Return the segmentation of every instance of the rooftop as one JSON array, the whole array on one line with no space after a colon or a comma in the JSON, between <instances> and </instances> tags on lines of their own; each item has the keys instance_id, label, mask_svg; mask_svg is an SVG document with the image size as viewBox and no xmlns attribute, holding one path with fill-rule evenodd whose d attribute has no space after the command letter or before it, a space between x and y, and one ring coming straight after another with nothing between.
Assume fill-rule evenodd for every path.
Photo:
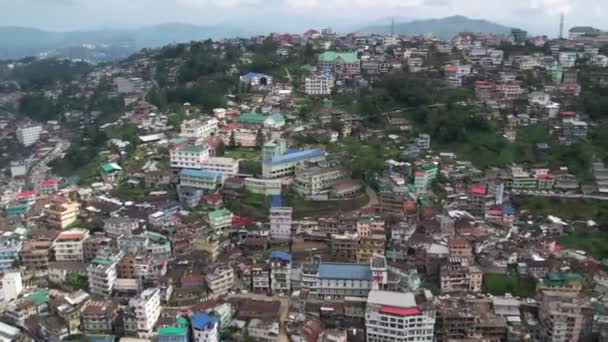
<instances>
[{"instance_id":1,"label":"rooftop","mask_svg":"<svg viewBox=\"0 0 608 342\"><path fill-rule=\"evenodd\" d=\"M208 327L208 326L216 323L217 319L214 317L204 313L196 313L192 316L191 320L192 326L195 329L204 329Z\"/></svg>"},{"instance_id":2,"label":"rooftop","mask_svg":"<svg viewBox=\"0 0 608 342\"><path fill-rule=\"evenodd\" d=\"M199 153L203 152L207 150L207 147L201 146L188 145L180 148L179 149L180 152L193 153Z\"/></svg>"},{"instance_id":3,"label":"rooftop","mask_svg":"<svg viewBox=\"0 0 608 342\"><path fill-rule=\"evenodd\" d=\"M265 164L275 165L277 164L293 162L299 161L304 159L325 156L326 151L322 149L313 149L311 150L306 150L289 153L275 158L269 161L264 161Z\"/></svg>"},{"instance_id":4,"label":"rooftop","mask_svg":"<svg viewBox=\"0 0 608 342\"><path fill-rule=\"evenodd\" d=\"M207 170L189 169L182 169L180 172L180 176L198 177L205 178L216 178L221 177L221 173L216 172Z\"/></svg>"},{"instance_id":5,"label":"rooftop","mask_svg":"<svg viewBox=\"0 0 608 342\"><path fill-rule=\"evenodd\" d=\"M370 304L376 304L385 306L389 306L395 308L409 308L416 307L417 305L414 294L412 293L404 293L384 291L377 290L373 290L369 292L367 303Z\"/></svg>"},{"instance_id":6,"label":"rooftop","mask_svg":"<svg viewBox=\"0 0 608 342\"><path fill-rule=\"evenodd\" d=\"M280 259L284 261L291 261L291 255L285 252L281 251L273 251L271 254L271 258L274 259Z\"/></svg>"},{"instance_id":7,"label":"rooftop","mask_svg":"<svg viewBox=\"0 0 608 342\"><path fill-rule=\"evenodd\" d=\"M319 279L330 279L353 280L370 280L372 275L370 270L369 265L363 264L339 263L321 263L319 267Z\"/></svg>"},{"instance_id":8,"label":"rooftop","mask_svg":"<svg viewBox=\"0 0 608 342\"><path fill-rule=\"evenodd\" d=\"M356 52L340 52L329 51L322 53L319 57L319 61L326 62L332 62L339 58L343 60L347 63L355 63L358 61L357 54Z\"/></svg>"}]
</instances>

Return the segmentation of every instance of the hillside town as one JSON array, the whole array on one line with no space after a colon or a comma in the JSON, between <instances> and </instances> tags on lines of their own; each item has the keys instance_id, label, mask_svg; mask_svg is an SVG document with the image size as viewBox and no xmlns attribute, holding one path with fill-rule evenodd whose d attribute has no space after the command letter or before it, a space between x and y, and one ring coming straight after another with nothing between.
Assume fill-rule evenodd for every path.
<instances>
[{"instance_id":1,"label":"hillside town","mask_svg":"<svg viewBox=\"0 0 608 342\"><path fill-rule=\"evenodd\" d=\"M243 341L273 342L540 341L608 341L608 116L608 33L590 27L574 27L558 40L513 29L510 36L462 32L449 41L427 36L337 34L331 28L288 34L201 41L143 50L124 60L101 64L33 58L0 62L0 127L1 149L0 340L5 341L121 341L196 342Z\"/></svg>"}]
</instances>

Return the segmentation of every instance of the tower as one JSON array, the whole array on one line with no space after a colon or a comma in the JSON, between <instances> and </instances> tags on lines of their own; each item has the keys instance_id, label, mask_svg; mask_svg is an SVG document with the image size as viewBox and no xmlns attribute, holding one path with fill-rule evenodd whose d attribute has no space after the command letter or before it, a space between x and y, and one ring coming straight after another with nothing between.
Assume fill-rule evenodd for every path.
<instances>
[{"instance_id":1,"label":"tower","mask_svg":"<svg viewBox=\"0 0 608 342\"><path fill-rule=\"evenodd\" d=\"M395 33L395 24L394 17L392 17L391 20L391 35L392 37Z\"/></svg>"},{"instance_id":2,"label":"tower","mask_svg":"<svg viewBox=\"0 0 608 342\"><path fill-rule=\"evenodd\" d=\"M560 40L563 39L564 20L564 12L561 12L560 15L560 27L559 38Z\"/></svg>"}]
</instances>

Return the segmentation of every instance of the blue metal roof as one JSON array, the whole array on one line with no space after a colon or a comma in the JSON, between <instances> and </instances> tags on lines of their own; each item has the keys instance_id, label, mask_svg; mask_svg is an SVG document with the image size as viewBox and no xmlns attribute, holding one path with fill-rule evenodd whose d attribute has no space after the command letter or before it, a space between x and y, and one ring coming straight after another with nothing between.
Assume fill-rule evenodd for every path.
<instances>
[{"instance_id":1,"label":"blue metal roof","mask_svg":"<svg viewBox=\"0 0 608 342\"><path fill-rule=\"evenodd\" d=\"M282 199L281 195L271 195L270 198L270 204L271 208L280 207L282 207Z\"/></svg>"},{"instance_id":2,"label":"blue metal roof","mask_svg":"<svg viewBox=\"0 0 608 342\"><path fill-rule=\"evenodd\" d=\"M213 316L203 313L196 313L192 316L191 321L192 327L195 329L204 329L210 325L216 323L217 319Z\"/></svg>"},{"instance_id":3,"label":"blue metal roof","mask_svg":"<svg viewBox=\"0 0 608 342\"><path fill-rule=\"evenodd\" d=\"M281 251L273 251L271 254L271 258L274 259L280 259L284 261L291 261L291 255L285 252Z\"/></svg>"},{"instance_id":4,"label":"blue metal roof","mask_svg":"<svg viewBox=\"0 0 608 342\"><path fill-rule=\"evenodd\" d=\"M275 165L285 163L291 162L295 162L306 159L311 158L323 156L326 154L326 151L322 149L314 149L310 150L305 150L296 152L292 152L275 158L269 161L264 161L265 164Z\"/></svg>"},{"instance_id":5,"label":"blue metal roof","mask_svg":"<svg viewBox=\"0 0 608 342\"><path fill-rule=\"evenodd\" d=\"M502 208L502 213L507 215L511 215L514 214L515 210L514 209L511 205L505 204Z\"/></svg>"},{"instance_id":6,"label":"blue metal roof","mask_svg":"<svg viewBox=\"0 0 608 342\"><path fill-rule=\"evenodd\" d=\"M267 75L259 73L254 72L250 72L241 76L244 78L252 78L256 77L260 78L263 77L267 77Z\"/></svg>"},{"instance_id":7,"label":"blue metal roof","mask_svg":"<svg viewBox=\"0 0 608 342\"><path fill-rule=\"evenodd\" d=\"M193 177L210 178L214 178L221 177L221 173L216 172L207 170L191 169L182 169L180 172L180 176L189 176Z\"/></svg>"},{"instance_id":8,"label":"blue metal roof","mask_svg":"<svg viewBox=\"0 0 608 342\"><path fill-rule=\"evenodd\" d=\"M369 265L361 264L337 263L321 263L319 267L319 278L322 279L354 280L369 280L372 278L372 274Z\"/></svg>"}]
</instances>

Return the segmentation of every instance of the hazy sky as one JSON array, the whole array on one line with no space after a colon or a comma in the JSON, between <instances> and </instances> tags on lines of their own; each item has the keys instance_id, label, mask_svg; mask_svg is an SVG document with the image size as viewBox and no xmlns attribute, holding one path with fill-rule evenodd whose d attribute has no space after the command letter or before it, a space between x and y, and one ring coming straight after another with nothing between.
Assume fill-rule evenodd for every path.
<instances>
[{"instance_id":1,"label":"hazy sky","mask_svg":"<svg viewBox=\"0 0 608 342\"><path fill-rule=\"evenodd\" d=\"M560 11L566 12L566 28L577 25L592 25L606 29L602 20L608 13L608 0L602 0L100 0L0 0L0 25L14 25L59 30L136 27L146 25L171 22L180 22L200 24L234 23L254 29L258 27L276 27L276 31L302 29L308 26L357 23L369 22L392 16L415 19L420 18L434 18L457 14L475 18L489 19L505 25L522 27L534 33L545 32L552 36L557 35Z\"/></svg>"}]
</instances>

